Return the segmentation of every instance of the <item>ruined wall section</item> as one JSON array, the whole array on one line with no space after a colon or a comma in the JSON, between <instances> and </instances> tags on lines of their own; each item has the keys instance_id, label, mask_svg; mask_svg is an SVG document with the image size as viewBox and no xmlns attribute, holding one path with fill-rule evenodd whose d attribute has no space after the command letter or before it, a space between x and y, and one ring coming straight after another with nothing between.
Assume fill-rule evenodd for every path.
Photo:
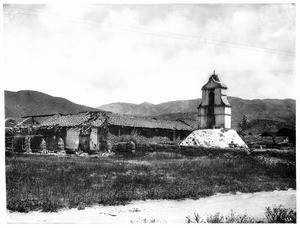
<instances>
[{"instance_id":1,"label":"ruined wall section","mask_svg":"<svg viewBox=\"0 0 300 228\"><path fill-rule=\"evenodd\" d=\"M71 129L67 129L66 133L65 148L71 150L78 150L79 146L79 142L80 130L79 128L69 128Z\"/></svg>"},{"instance_id":2,"label":"ruined wall section","mask_svg":"<svg viewBox=\"0 0 300 228\"><path fill-rule=\"evenodd\" d=\"M90 142L89 148L90 146L90 150L94 151L99 150L99 144L98 129L96 128L91 128L90 135L90 140L89 144Z\"/></svg>"}]
</instances>

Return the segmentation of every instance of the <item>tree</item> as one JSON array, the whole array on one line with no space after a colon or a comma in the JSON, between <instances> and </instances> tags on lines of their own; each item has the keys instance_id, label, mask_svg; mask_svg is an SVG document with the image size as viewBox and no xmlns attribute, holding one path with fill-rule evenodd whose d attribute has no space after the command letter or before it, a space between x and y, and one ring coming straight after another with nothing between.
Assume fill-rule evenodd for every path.
<instances>
[{"instance_id":1,"label":"tree","mask_svg":"<svg viewBox=\"0 0 300 228\"><path fill-rule=\"evenodd\" d=\"M249 125L248 119L246 115L243 115L243 117L241 123L238 124L242 131L244 131L248 129L249 129L250 126Z\"/></svg>"}]
</instances>

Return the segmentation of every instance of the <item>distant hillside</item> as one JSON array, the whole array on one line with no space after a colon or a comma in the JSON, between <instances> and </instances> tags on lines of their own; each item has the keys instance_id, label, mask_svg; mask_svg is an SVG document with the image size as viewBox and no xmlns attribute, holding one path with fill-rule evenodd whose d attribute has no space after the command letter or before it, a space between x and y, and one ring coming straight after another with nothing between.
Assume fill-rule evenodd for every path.
<instances>
[{"instance_id":1,"label":"distant hillside","mask_svg":"<svg viewBox=\"0 0 300 228\"><path fill-rule=\"evenodd\" d=\"M296 105L296 101L292 99L286 99L282 100L278 99L264 99L246 100L235 97L227 97L232 107L232 126L236 130L244 115L248 116L249 121L258 119L267 120L272 120L274 124L285 125L295 125ZM192 100L188 100L174 101L163 103L156 105L148 103L145 106L145 103L140 104L114 103L101 106L98 108L103 110L126 114L149 116L155 116L159 118L172 119L182 118L185 119L196 119L197 115L197 108L200 103L201 99L194 99Z\"/></svg>"},{"instance_id":2,"label":"distant hillside","mask_svg":"<svg viewBox=\"0 0 300 228\"><path fill-rule=\"evenodd\" d=\"M124 103L113 103L100 106L97 108L102 110L109 111L117 113L133 115L150 116L156 116L166 114L174 113L178 113L197 112L197 108L200 102L200 99L194 99L192 100L182 100L166 102L156 105L146 102L140 104Z\"/></svg>"},{"instance_id":3,"label":"distant hillside","mask_svg":"<svg viewBox=\"0 0 300 228\"><path fill-rule=\"evenodd\" d=\"M283 128L287 128L294 129L295 127L296 126L292 123L287 121L280 121L264 119L256 119L249 122L249 129L248 129L244 132L249 133L251 133L250 132L255 135L256 134L261 134L264 132L276 132L280 129Z\"/></svg>"},{"instance_id":4,"label":"distant hillside","mask_svg":"<svg viewBox=\"0 0 300 228\"><path fill-rule=\"evenodd\" d=\"M157 112L155 105L145 102L139 105L130 103L114 103L105 105L98 107L98 109L106 111L110 111L116 113L124 114L133 115L147 116Z\"/></svg>"},{"instance_id":5,"label":"distant hillside","mask_svg":"<svg viewBox=\"0 0 300 228\"><path fill-rule=\"evenodd\" d=\"M30 115L46 114L59 113L77 113L81 111L89 110L90 111L94 110L94 111L98 109L76 104L66 99L58 97L54 97L40 92L28 90L24 90L16 92L5 91L5 118L11 117L17 119L23 116Z\"/></svg>"},{"instance_id":6,"label":"distant hillside","mask_svg":"<svg viewBox=\"0 0 300 228\"><path fill-rule=\"evenodd\" d=\"M261 99L249 100L244 100L240 98L230 97L229 100L232 106L232 123L240 122L244 114L247 116L249 120L265 119L283 122L287 122L295 124L296 112L296 101L292 99L286 99L282 100L278 99L267 99L259 100Z\"/></svg>"},{"instance_id":7,"label":"distant hillside","mask_svg":"<svg viewBox=\"0 0 300 228\"><path fill-rule=\"evenodd\" d=\"M5 118L11 117L17 119L22 116L33 115L59 113L77 113L81 111L96 111L100 109L117 113L142 116L150 116L158 118L171 119L186 119L195 120L197 116L197 108L201 99L172 101L163 103L156 105L146 102L141 104L121 103L114 103L101 106L97 109L81 105L76 104L66 99L58 97L55 97L36 91L25 90L16 92L5 91ZM249 131L255 133L260 133L264 131L274 131L282 127L287 127L291 128L295 127L296 105L296 101L292 99L288 99L280 100L281 99L246 100L235 97L227 97L232 106L232 128L238 129L238 123L240 123L245 114L250 122L250 127Z\"/></svg>"}]
</instances>

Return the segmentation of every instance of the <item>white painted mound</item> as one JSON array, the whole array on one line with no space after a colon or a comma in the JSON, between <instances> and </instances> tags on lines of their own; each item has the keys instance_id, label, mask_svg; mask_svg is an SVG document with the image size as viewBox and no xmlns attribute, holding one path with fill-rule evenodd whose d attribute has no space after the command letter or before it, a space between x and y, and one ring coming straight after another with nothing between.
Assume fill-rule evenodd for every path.
<instances>
[{"instance_id":1,"label":"white painted mound","mask_svg":"<svg viewBox=\"0 0 300 228\"><path fill-rule=\"evenodd\" d=\"M202 130L196 130L191 133L185 140L181 142L180 146L199 146L206 147L211 148L209 147L222 148L231 148L233 147L248 148L248 147L235 130L231 129L228 130L224 129L204 129Z\"/></svg>"}]
</instances>

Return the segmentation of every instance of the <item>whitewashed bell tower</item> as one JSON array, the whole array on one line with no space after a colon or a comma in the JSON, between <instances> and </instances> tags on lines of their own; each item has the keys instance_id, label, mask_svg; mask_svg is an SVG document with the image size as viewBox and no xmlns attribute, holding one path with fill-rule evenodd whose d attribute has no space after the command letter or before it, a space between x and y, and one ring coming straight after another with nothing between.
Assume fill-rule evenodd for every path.
<instances>
[{"instance_id":1,"label":"whitewashed bell tower","mask_svg":"<svg viewBox=\"0 0 300 228\"><path fill-rule=\"evenodd\" d=\"M214 74L210 76L208 81L202 88L202 100L198 108L198 124L199 129L205 129L224 128L228 129L231 128L231 106L228 101L226 93L227 86L221 83L219 79L218 75L216 75L214 70Z\"/></svg>"}]
</instances>

